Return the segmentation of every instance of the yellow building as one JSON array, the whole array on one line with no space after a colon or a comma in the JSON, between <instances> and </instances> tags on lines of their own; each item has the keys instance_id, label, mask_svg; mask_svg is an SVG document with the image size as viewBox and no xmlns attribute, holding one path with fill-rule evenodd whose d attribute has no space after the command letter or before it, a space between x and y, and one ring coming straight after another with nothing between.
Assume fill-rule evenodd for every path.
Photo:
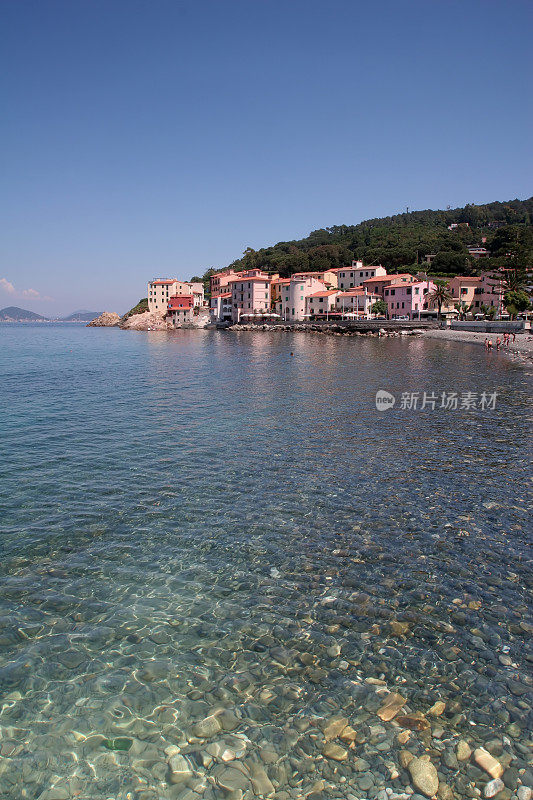
<instances>
[{"instance_id":1,"label":"yellow building","mask_svg":"<svg viewBox=\"0 0 533 800\"><path fill-rule=\"evenodd\" d=\"M149 311L166 313L170 297L178 295L193 295L195 307L203 305L204 297L203 283L194 283L172 279L158 279L148 283L147 295Z\"/></svg>"}]
</instances>

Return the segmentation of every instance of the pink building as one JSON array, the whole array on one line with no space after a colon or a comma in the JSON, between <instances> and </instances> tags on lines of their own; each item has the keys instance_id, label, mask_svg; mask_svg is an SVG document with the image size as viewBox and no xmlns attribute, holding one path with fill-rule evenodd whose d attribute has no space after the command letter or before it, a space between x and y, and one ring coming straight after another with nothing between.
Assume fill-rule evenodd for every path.
<instances>
[{"instance_id":1,"label":"pink building","mask_svg":"<svg viewBox=\"0 0 533 800\"><path fill-rule=\"evenodd\" d=\"M387 305L387 317L390 318L406 316L410 319L416 319L420 317L420 312L427 310L428 306L427 296L437 287L431 280L414 282L409 284L405 283L392 284L384 289L384 296L383 298Z\"/></svg>"},{"instance_id":2,"label":"pink building","mask_svg":"<svg viewBox=\"0 0 533 800\"><path fill-rule=\"evenodd\" d=\"M232 296L232 322L237 323L244 317L250 317L261 314L265 315L270 312L271 299L270 288L271 276L258 269L252 269L233 276L228 283Z\"/></svg>"},{"instance_id":3,"label":"pink building","mask_svg":"<svg viewBox=\"0 0 533 800\"><path fill-rule=\"evenodd\" d=\"M416 278L412 275L408 273L401 273L397 274L380 275L366 279L362 282L362 286L369 292L373 292L379 294L382 299L384 288L392 284L401 283L412 283L416 281Z\"/></svg>"},{"instance_id":4,"label":"pink building","mask_svg":"<svg viewBox=\"0 0 533 800\"><path fill-rule=\"evenodd\" d=\"M210 292L211 298L219 296L219 295L228 291L229 281L237 275L241 274L232 269L221 271L214 274L210 277Z\"/></svg>"}]
</instances>

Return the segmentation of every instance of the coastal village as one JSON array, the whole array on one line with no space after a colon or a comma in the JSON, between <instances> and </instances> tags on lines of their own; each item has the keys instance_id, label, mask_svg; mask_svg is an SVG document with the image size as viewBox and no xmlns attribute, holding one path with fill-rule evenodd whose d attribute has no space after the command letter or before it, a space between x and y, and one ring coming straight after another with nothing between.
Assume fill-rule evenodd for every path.
<instances>
[{"instance_id":1,"label":"coastal village","mask_svg":"<svg viewBox=\"0 0 533 800\"><path fill-rule=\"evenodd\" d=\"M233 325L266 322L300 323L305 321L383 318L410 321L436 318L438 312L443 317L473 314L487 307L496 309L498 316L503 312L504 282L492 271L483 272L478 276L455 276L447 283L447 300L438 308L436 297L437 284L424 273L390 273L381 265L368 266L355 259L349 267L332 268L321 272L297 272L286 279L258 268L240 271L229 268L210 275L210 300L204 297L204 285L200 282L184 282L173 278L152 280L147 287L148 312L162 316L173 328L201 324L199 318L204 320L203 324Z\"/></svg>"}]
</instances>

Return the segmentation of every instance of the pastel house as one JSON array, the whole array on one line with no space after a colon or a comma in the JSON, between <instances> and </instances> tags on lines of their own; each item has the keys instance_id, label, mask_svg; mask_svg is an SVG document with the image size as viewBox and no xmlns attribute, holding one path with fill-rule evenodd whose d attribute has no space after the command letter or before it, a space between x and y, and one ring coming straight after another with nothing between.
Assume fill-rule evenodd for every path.
<instances>
[{"instance_id":1,"label":"pastel house","mask_svg":"<svg viewBox=\"0 0 533 800\"><path fill-rule=\"evenodd\" d=\"M387 271L382 265L374 266L364 266L362 261L357 261L353 260L351 267L343 267L334 269L337 275L337 288L346 290L360 286L364 281L370 278L387 276Z\"/></svg>"},{"instance_id":2,"label":"pastel house","mask_svg":"<svg viewBox=\"0 0 533 800\"><path fill-rule=\"evenodd\" d=\"M270 311L270 285L271 279L270 275L258 269L253 269L233 276L228 283L231 290L232 300L232 322L237 323L243 318L250 318L257 315L268 315Z\"/></svg>"},{"instance_id":3,"label":"pastel house","mask_svg":"<svg viewBox=\"0 0 533 800\"><path fill-rule=\"evenodd\" d=\"M184 324L192 322L194 310L194 297L191 293L190 295L177 295L170 298L168 304L167 319L173 323L174 327L179 327Z\"/></svg>"},{"instance_id":4,"label":"pastel house","mask_svg":"<svg viewBox=\"0 0 533 800\"><path fill-rule=\"evenodd\" d=\"M198 282L193 283L185 281L180 281L176 279L155 279L149 283L147 288L148 308L150 312L157 312L166 313L170 298L179 295L192 295L194 306L199 306L203 305L204 299L204 291L203 284Z\"/></svg>"},{"instance_id":5,"label":"pastel house","mask_svg":"<svg viewBox=\"0 0 533 800\"><path fill-rule=\"evenodd\" d=\"M315 292L307 296L307 309L306 316L311 317L324 316L328 316L330 312L334 312L335 310L336 299L339 293L338 290L332 289L334 290L324 290Z\"/></svg>"},{"instance_id":6,"label":"pastel house","mask_svg":"<svg viewBox=\"0 0 533 800\"><path fill-rule=\"evenodd\" d=\"M415 319L420 317L420 313L428 309L428 296L437 286L430 280L425 281L417 281L409 284L405 283L393 284L384 288L384 296L383 298L387 305L387 316L391 318L395 317L406 316L410 319Z\"/></svg>"},{"instance_id":7,"label":"pastel house","mask_svg":"<svg viewBox=\"0 0 533 800\"><path fill-rule=\"evenodd\" d=\"M292 276L288 283L281 286L281 315L284 320L289 321L302 321L308 312L307 309L307 301L308 297L316 292L326 291L326 284L311 273L297 273Z\"/></svg>"}]
</instances>

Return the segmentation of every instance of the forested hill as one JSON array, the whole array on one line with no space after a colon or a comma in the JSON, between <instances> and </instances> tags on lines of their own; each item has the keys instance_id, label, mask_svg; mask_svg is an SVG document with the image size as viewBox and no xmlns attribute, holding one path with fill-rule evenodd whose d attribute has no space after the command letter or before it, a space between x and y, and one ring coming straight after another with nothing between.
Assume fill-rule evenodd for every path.
<instances>
[{"instance_id":1,"label":"forested hill","mask_svg":"<svg viewBox=\"0 0 533 800\"><path fill-rule=\"evenodd\" d=\"M309 271L348 265L355 258L367 264L381 264L391 271L416 271L422 268L426 254L436 254L431 270L432 274L470 274L481 268L491 268L504 265L523 266L533 265L533 197L526 200L515 200L478 205L468 205L457 209L416 211L382 218L367 220L356 225L339 225L314 231L305 239L283 242L255 251L248 247L241 258L228 265L238 269L258 267L286 276L298 271ZM482 246L490 251L490 257L477 260L468 252L468 246ZM204 279L213 271L208 269Z\"/></svg>"}]
</instances>

